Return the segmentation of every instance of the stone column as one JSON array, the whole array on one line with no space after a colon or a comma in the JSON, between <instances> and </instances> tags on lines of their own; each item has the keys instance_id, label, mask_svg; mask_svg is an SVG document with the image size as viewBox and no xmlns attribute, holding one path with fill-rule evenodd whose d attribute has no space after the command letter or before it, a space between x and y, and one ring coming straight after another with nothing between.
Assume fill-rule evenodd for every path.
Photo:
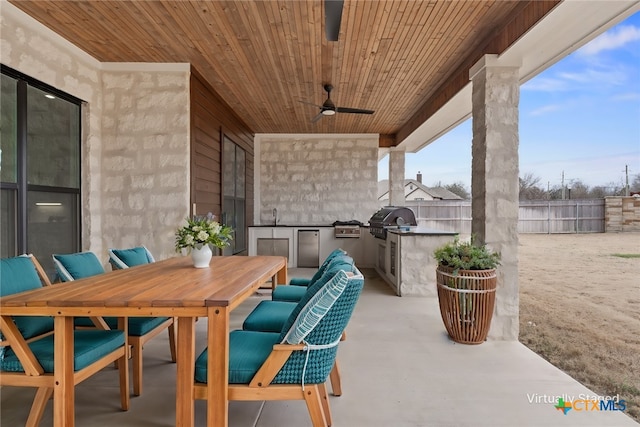
<instances>
[{"instance_id":1,"label":"stone column","mask_svg":"<svg viewBox=\"0 0 640 427\"><path fill-rule=\"evenodd\" d=\"M389 206L405 206L405 201L404 179L405 173L405 153L404 149L395 148L391 148L389 154Z\"/></svg>"},{"instance_id":2,"label":"stone column","mask_svg":"<svg viewBox=\"0 0 640 427\"><path fill-rule=\"evenodd\" d=\"M489 339L517 340L519 331L518 243L519 175L519 156L518 152L519 138L518 122L519 84L519 65L500 63L496 55L486 55L469 71L472 84L472 126L473 130L472 153L472 234L479 244L486 243L488 247L501 253L502 261L498 271L498 286L496 294L496 304Z\"/></svg>"}]
</instances>

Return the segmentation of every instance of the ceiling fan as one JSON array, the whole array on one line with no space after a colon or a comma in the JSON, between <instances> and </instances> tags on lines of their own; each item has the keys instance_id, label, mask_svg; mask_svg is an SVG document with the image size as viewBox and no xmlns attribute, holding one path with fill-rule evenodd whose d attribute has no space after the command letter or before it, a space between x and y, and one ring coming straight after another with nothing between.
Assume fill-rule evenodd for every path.
<instances>
[{"instance_id":1,"label":"ceiling fan","mask_svg":"<svg viewBox=\"0 0 640 427\"><path fill-rule=\"evenodd\" d=\"M311 119L311 122L314 123L321 119L323 115L324 116L330 116L339 113L369 114L373 114L375 112L372 110L360 109L356 108L342 107L336 107L330 97L330 94L333 88L333 86L329 84L324 84L324 89L327 93L327 98L321 106L303 101L299 101L306 104L312 105L320 109L319 113Z\"/></svg>"}]
</instances>

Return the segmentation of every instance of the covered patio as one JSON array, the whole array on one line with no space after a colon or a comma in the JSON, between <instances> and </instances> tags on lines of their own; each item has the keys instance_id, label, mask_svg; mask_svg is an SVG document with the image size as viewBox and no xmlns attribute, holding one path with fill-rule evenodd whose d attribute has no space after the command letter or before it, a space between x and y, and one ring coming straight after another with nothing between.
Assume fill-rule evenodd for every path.
<instances>
[{"instance_id":1,"label":"covered patio","mask_svg":"<svg viewBox=\"0 0 640 427\"><path fill-rule=\"evenodd\" d=\"M349 219L366 221L376 208L377 160L389 154L390 204L403 205L404 153L418 151L473 114L473 234L504 254L491 340L478 347L452 344L441 325L436 298L396 298L373 268L374 257L360 265L367 277L363 295L340 348L344 394L330 399L337 426L441 426L516 425L621 426L637 424L620 412L561 413L553 407L556 397L578 398L595 394L518 343L518 260L517 213L519 85L639 9L639 1L568 1L488 2L496 13L487 13L479 2L428 2L420 12L443 26L463 33L438 32L416 44L436 49L398 49L395 65L374 60L390 52L395 30L378 38L365 22L388 19L391 4L399 17L406 11L396 2L382 2L374 15L362 7L366 2L347 2L341 45L325 41L320 29L321 2L192 2L120 2L116 12L100 2L2 2L2 65L81 100L81 186L78 190L79 250L92 251L103 259L107 248L146 244L159 260L173 256L173 233L188 214L236 215L225 192L226 140L247 154L234 180L243 184L241 229L268 224L278 209L290 224L311 226ZM77 387L77 425L175 425L175 365L166 362L166 337L150 342L145 350L146 394L133 400L130 411L121 413L113 402L118 389L109 369ZM229 426L301 426L310 424L304 402L230 403ZM304 102L323 103L322 83L334 84L340 105L376 109L372 121L350 117L324 117L315 128L310 119L318 109L300 107ZM26 417L33 395L31 390L2 388L2 425L20 425ZM411 35L431 26L413 20L396 33L399 46L414 46ZM261 297L253 297L231 313L236 328ZM46 249L26 246L26 230L16 252L33 252L41 259L51 258ZM421 64L437 63L436 69L401 68L418 56ZM305 39L290 23L296 22L322 40ZM206 322L197 322L198 344L205 345ZM205 406L196 402L197 424L205 424ZM218 20L199 28L195 19L214 15ZM294 271L290 276L309 275L310 271ZM305 58L303 67L294 66L298 58ZM247 255L242 246L233 255ZM278 43L262 44L272 36ZM418 1L403 6L419 8Z\"/></svg>"},{"instance_id":2,"label":"covered patio","mask_svg":"<svg viewBox=\"0 0 640 427\"><path fill-rule=\"evenodd\" d=\"M458 345L448 338L441 321L436 298L397 298L374 270L365 269L365 287L347 330L347 340L341 343L338 355L341 366L343 396L329 398L336 426L372 427L395 426L474 426L537 426L610 427L638 426L631 418L619 411L571 411L566 415L554 408L556 397L592 399L597 395L516 341L488 341L478 346ZM122 413L117 405L118 386L116 369L107 369L78 386L76 397L76 424L84 427L121 426L173 426L175 418L175 396L175 364L168 363L167 336L149 342L145 348L145 394L132 399L130 410ZM303 401L286 402L230 402L229 427L311 426L309 415ZM1 395L1 425L23 425L34 393L29 388L3 388ZM231 313L232 325L239 328L247 315L260 300L269 297L267 292L261 296L255 295ZM197 326L197 350L202 349L206 341L206 322L198 321ZM196 425L205 425L206 413L203 401L196 401ZM311 276L313 269L292 269L289 276ZM42 424L50 424L52 413L49 402Z\"/></svg>"}]
</instances>

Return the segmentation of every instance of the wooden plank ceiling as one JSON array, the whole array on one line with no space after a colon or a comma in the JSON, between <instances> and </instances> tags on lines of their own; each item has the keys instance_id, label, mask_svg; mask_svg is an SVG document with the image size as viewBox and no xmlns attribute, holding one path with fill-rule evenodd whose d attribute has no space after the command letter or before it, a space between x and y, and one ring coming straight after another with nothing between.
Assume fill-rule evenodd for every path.
<instances>
[{"instance_id":1,"label":"wooden plank ceiling","mask_svg":"<svg viewBox=\"0 0 640 427\"><path fill-rule=\"evenodd\" d=\"M484 0L480 1L345 0L339 42L327 42L324 32L324 8L321 0L292 1L11 1L14 5L102 62L190 62L255 133L378 133L386 135L386 144L397 144L468 82L468 69L485 53L500 53L556 5L557 1ZM326 98L323 83L333 84L332 99L337 106L376 110L374 115L344 114L324 117L315 124L309 121L320 109L300 101L321 105Z\"/></svg>"}]
</instances>

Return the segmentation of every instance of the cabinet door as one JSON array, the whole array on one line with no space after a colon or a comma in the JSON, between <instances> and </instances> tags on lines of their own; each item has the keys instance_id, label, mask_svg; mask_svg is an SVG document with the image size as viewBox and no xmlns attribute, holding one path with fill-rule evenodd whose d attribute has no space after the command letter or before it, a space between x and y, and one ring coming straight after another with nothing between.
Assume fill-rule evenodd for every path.
<instances>
[{"instance_id":1,"label":"cabinet door","mask_svg":"<svg viewBox=\"0 0 640 427\"><path fill-rule=\"evenodd\" d=\"M257 238L257 255L274 256L281 256L286 257L289 261L289 239L285 238Z\"/></svg>"}]
</instances>

